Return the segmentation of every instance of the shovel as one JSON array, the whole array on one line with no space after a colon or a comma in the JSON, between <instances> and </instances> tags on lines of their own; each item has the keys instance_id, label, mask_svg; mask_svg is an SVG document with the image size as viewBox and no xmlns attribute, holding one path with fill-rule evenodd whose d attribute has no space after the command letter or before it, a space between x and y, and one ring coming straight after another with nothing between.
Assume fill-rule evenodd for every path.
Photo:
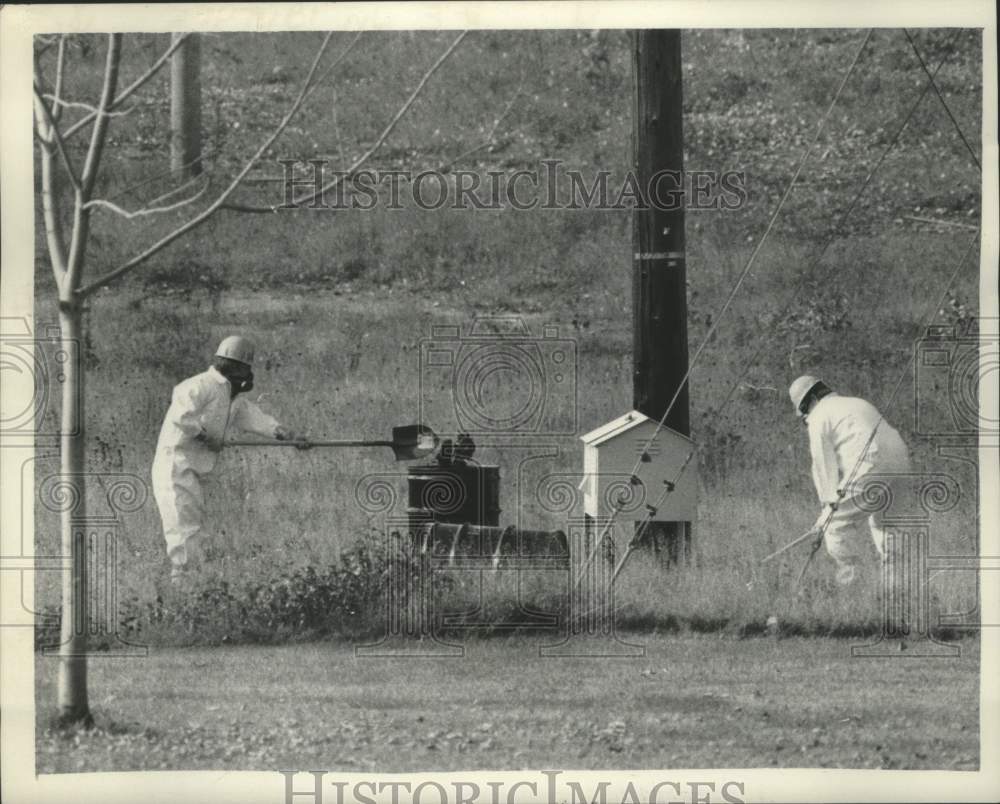
<instances>
[{"instance_id":1,"label":"shovel","mask_svg":"<svg viewBox=\"0 0 1000 804\"><path fill-rule=\"evenodd\" d=\"M224 446L257 447L263 446L296 447L306 443L311 447L391 447L396 461L413 460L422 458L434 452L438 445L438 438L431 428L418 424L393 427L391 440L308 440L307 442L287 440L283 441L275 440L240 440L226 441Z\"/></svg>"}]
</instances>

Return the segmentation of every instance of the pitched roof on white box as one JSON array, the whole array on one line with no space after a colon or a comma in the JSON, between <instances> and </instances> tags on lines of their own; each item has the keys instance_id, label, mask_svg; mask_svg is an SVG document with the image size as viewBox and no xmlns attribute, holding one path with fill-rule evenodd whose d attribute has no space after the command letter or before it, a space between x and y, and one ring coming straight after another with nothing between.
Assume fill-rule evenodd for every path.
<instances>
[{"instance_id":1,"label":"pitched roof on white box","mask_svg":"<svg viewBox=\"0 0 1000 804\"><path fill-rule=\"evenodd\" d=\"M633 410L581 436L581 440L588 446L596 446L624 434L647 421L656 424L655 420L636 410ZM690 438L664 425L661 430L691 441Z\"/></svg>"}]
</instances>

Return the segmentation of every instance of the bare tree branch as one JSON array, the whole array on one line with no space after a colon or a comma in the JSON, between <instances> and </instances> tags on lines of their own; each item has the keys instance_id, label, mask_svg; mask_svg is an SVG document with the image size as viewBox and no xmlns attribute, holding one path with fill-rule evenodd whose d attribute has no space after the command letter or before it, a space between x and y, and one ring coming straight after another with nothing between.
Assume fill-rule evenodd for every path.
<instances>
[{"instance_id":1,"label":"bare tree branch","mask_svg":"<svg viewBox=\"0 0 1000 804\"><path fill-rule=\"evenodd\" d=\"M156 206L161 205L169 199L184 192L189 187L203 180L206 186L199 193L211 185L211 178L205 174L193 175L188 181L145 203L146 207Z\"/></svg>"},{"instance_id":2,"label":"bare tree branch","mask_svg":"<svg viewBox=\"0 0 1000 804\"><path fill-rule=\"evenodd\" d=\"M90 283L76 290L76 297L82 299L133 269L160 251L175 240L205 222L220 208L260 158L281 134L299 109L310 91L318 68L332 37L332 33L327 33L312 64L298 96L276 129L264 142L247 162L242 169L215 201L199 214L168 234L136 256Z\"/></svg>"},{"instance_id":3,"label":"bare tree branch","mask_svg":"<svg viewBox=\"0 0 1000 804\"><path fill-rule=\"evenodd\" d=\"M184 42L192 34L186 33L174 40L169 47L154 63L151 67L117 96L109 106L109 110L114 110L130 96L147 82L157 73L170 57ZM64 132L64 137L68 139L94 120L97 114L90 114L77 121Z\"/></svg>"},{"instance_id":4,"label":"bare tree branch","mask_svg":"<svg viewBox=\"0 0 1000 804\"><path fill-rule=\"evenodd\" d=\"M34 67L34 115L36 132L40 143L41 159L41 190L44 226L52 270L57 288L62 288L66 270L65 250L60 201L56 186L53 158L53 141L59 150L72 182L77 180L71 165L51 110L39 96L38 86L43 80L39 65L39 60L36 56ZM65 37L59 37L60 49L56 67L56 91L61 90L64 47Z\"/></svg>"},{"instance_id":5,"label":"bare tree branch","mask_svg":"<svg viewBox=\"0 0 1000 804\"><path fill-rule=\"evenodd\" d=\"M89 197L102 157L111 106L114 100L121 54L122 34L109 34L104 81L97 111L97 116L81 179L85 196Z\"/></svg>"},{"instance_id":6,"label":"bare tree branch","mask_svg":"<svg viewBox=\"0 0 1000 804\"><path fill-rule=\"evenodd\" d=\"M78 173L73 165L58 127L51 110L44 100L36 83L34 87L36 118L36 122L41 116L41 123L44 123L44 128L39 124L39 136L44 150L51 147L54 141L70 181L76 191L81 188L81 182Z\"/></svg>"},{"instance_id":7,"label":"bare tree branch","mask_svg":"<svg viewBox=\"0 0 1000 804\"><path fill-rule=\"evenodd\" d=\"M368 150L364 153L345 171L328 184L311 194L292 201L295 206L304 206L323 196L336 187L345 179L352 175L375 154L419 96L430 79L456 49L468 32L463 30L459 35L428 70L406 101ZM224 205L224 209L241 212L254 213L267 213L276 212L279 205L257 206L233 203Z\"/></svg>"},{"instance_id":8,"label":"bare tree branch","mask_svg":"<svg viewBox=\"0 0 1000 804\"><path fill-rule=\"evenodd\" d=\"M496 140L496 133L501 124L508 116L512 110L515 103L523 93L523 86L524 74L522 73L521 80L513 95L500 116L495 119L493 125L486 138L482 143L464 152L439 168L439 172L445 172L462 160L471 155L479 151L494 145Z\"/></svg>"},{"instance_id":9,"label":"bare tree branch","mask_svg":"<svg viewBox=\"0 0 1000 804\"><path fill-rule=\"evenodd\" d=\"M54 45L63 37L54 35L48 36L38 34L34 37L36 42L41 43L41 47L37 48L35 55L40 56L48 50Z\"/></svg>"},{"instance_id":10,"label":"bare tree branch","mask_svg":"<svg viewBox=\"0 0 1000 804\"><path fill-rule=\"evenodd\" d=\"M306 93L306 97L312 94L329 76L342 62L350 53L363 36L363 32L358 32L348 44L347 46L327 68L313 84Z\"/></svg>"},{"instance_id":11,"label":"bare tree branch","mask_svg":"<svg viewBox=\"0 0 1000 804\"><path fill-rule=\"evenodd\" d=\"M54 107L65 108L78 108L90 112L93 117L102 112L93 106L82 102L62 100L55 95L45 93L43 97L52 102ZM123 111L106 111L101 113L109 117L122 117L133 112L135 107L130 107Z\"/></svg>"},{"instance_id":12,"label":"bare tree branch","mask_svg":"<svg viewBox=\"0 0 1000 804\"><path fill-rule=\"evenodd\" d=\"M50 259L57 287L61 287L65 275L66 263L59 199L56 191L51 146L43 141L41 148L41 187L44 224Z\"/></svg>"},{"instance_id":13,"label":"bare tree branch","mask_svg":"<svg viewBox=\"0 0 1000 804\"><path fill-rule=\"evenodd\" d=\"M217 153L218 149L210 149L201 155L179 167L170 169L143 180L116 192L112 199L121 197L153 182L185 170L193 164ZM313 83L306 97L308 98L353 49L364 33L360 31L338 56ZM210 34L215 37L219 34Z\"/></svg>"},{"instance_id":14,"label":"bare tree branch","mask_svg":"<svg viewBox=\"0 0 1000 804\"><path fill-rule=\"evenodd\" d=\"M335 86L332 89L333 96L331 106L331 111L333 127L336 140L337 151L338 155L339 167L343 167L345 160L343 149L343 141L339 126L337 111L338 98Z\"/></svg>"},{"instance_id":15,"label":"bare tree branch","mask_svg":"<svg viewBox=\"0 0 1000 804\"><path fill-rule=\"evenodd\" d=\"M935 78L920 53L914 40L905 27L903 31L920 65L937 97L970 155L977 169L981 171L981 165L976 152L971 145L936 83Z\"/></svg>"},{"instance_id":16,"label":"bare tree branch","mask_svg":"<svg viewBox=\"0 0 1000 804\"><path fill-rule=\"evenodd\" d=\"M72 303L75 298L74 294L81 281L85 248L89 238L90 213L85 204L90 199L103 153L110 118L105 114L115 95L120 63L122 34L114 33L108 35L108 42L104 78L96 116L79 186L75 190L72 227L66 265L65 285L60 299L66 303Z\"/></svg>"},{"instance_id":17,"label":"bare tree branch","mask_svg":"<svg viewBox=\"0 0 1000 804\"><path fill-rule=\"evenodd\" d=\"M130 194L141 188L165 178L172 176L177 173L182 173L190 166L199 161L203 161L217 153L217 149L209 148L201 154L176 168L172 168L153 175L126 187L115 192L108 200L113 200ZM170 191L167 195L177 192L180 188ZM198 180L199 176L194 176L192 181ZM203 176L208 174L200 174Z\"/></svg>"},{"instance_id":18,"label":"bare tree branch","mask_svg":"<svg viewBox=\"0 0 1000 804\"><path fill-rule=\"evenodd\" d=\"M195 194L173 204L156 206L156 202L163 199L155 199L150 205L131 212L105 199L92 199L84 204L84 209L104 208L129 220L142 217L174 211L192 203L202 196L209 187L209 183L205 182L202 188ZM180 188L167 194L174 195ZM203 178L199 176L195 180Z\"/></svg>"},{"instance_id":19,"label":"bare tree branch","mask_svg":"<svg viewBox=\"0 0 1000 804\"><path fill-rule=\"evenodd\" d=\"M63 108L79 108L89 112L95 115L97 114L97 108L89 104L78 102L74 102L63 100L58 96L58 93L43 93L41 97L51 102L54 110L60 110Z\"/></svg>"},{"instance_id":20,"label":"bare tree branch","mask_svg":"<svg viewBox=\"0 0 1000 804\"><path fill-rule=\"evenodd\" d=\"M53 119L58 122L61 115L61 111L57 105L61 97L63 83L65 63L65 47L66 39L65 35L60 35L58 42L55 83L54 92L54 103L52 109Z\"/></svg>"},{"instance_id":21,"label":"bare tree branch","mask_svg":"<svg viewBox=\"0 0 1000 804\"><path fill-rule=\"evenodd\" d=\"M942 226L947 226L972 230L978 230L980 227L975 226L952 221L914 216L903 216L903 219Z\"/></svg>"}]
</instances>

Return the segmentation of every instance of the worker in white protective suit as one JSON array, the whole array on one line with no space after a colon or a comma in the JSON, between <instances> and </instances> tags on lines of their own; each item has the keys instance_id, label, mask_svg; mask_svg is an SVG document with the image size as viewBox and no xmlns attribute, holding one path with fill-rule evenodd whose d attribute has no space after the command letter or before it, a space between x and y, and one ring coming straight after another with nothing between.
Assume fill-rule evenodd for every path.
<instances>
[{"instance_id":1,"label":"worker in white protective suit","mask_svg":"<svg viewBox=\"0 0 1000 804\"><path fill-rule=\"evenodd\" d=\"M862 510L857 499L871 473L894 475L889 481L890 486L908 483L911 468L908 450L899 433L885 421L875 407L863 399L838 395L815 376L805 375L795 380L788 391L797 415L804 420L808 428L813 480L822 508L813 530L818 534L822 531L826 549L837 565L836 580L844 586L852 585L862 568L867 551L865 525L883 562L896 560L893 555L887 554L886 533L882 525L883 511Z\"/></svg>"},{"instance_id":2,"label":"worker in white protective suit","mask_svg":"<svg viewBox=\"0 0 1000 804\"><path fill-rule=\"evenodd\" d=\"M203 526L204 502L202 488L203 478L213 470L228 430L237 429L280 440L296 441L302 449L310 446L307 439L280 424L243 395L253 388L252 365L255 350L249 340L239 335L223 339L208 370L183 381L173 388L172 400L161 428L152 469L152 487L161 517L167 553L171 563L171 580L177 583L198 560Z\"/></svg>"}]
</instances>

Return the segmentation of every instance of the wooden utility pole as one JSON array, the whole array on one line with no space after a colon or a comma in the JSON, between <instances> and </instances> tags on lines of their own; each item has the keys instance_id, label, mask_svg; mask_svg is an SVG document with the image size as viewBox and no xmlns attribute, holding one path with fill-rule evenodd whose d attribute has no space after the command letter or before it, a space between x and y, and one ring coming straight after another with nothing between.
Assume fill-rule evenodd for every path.
<instances>
[{"instance_id":1,"label":"wooden utility pole","mask_svg":"<svg viewBox=\"0 0 1000 804\"><path fill-rule=\"evenodd\" d=\"M188 35L184 43L171 55L171 170L178 172L178 178L189 178L201 173L201 99L200 76L200 39L198 34L193 33ZM171 35L175 42L182 34L175 33Z\"/></svg>"},{"instance_id":2,"label":"wooden utility pole","mask_svg":"<svg viewBox=\"0 0 1000 804\"><path fill-rule=\"evenodd\" d=\"M634 408L657 421L671 408L663 424L680 433L690 435L688 385L684 385L673 404L669 405L688 370L684 206L681 31L657 29L633 31L634 130L633 137L633 169L648 206L633 212L633 370ZM671 564L690 558L691 523L683 522L648 522L643 541L656 547L665 542Z\"/></svg>"}]
</instances>

